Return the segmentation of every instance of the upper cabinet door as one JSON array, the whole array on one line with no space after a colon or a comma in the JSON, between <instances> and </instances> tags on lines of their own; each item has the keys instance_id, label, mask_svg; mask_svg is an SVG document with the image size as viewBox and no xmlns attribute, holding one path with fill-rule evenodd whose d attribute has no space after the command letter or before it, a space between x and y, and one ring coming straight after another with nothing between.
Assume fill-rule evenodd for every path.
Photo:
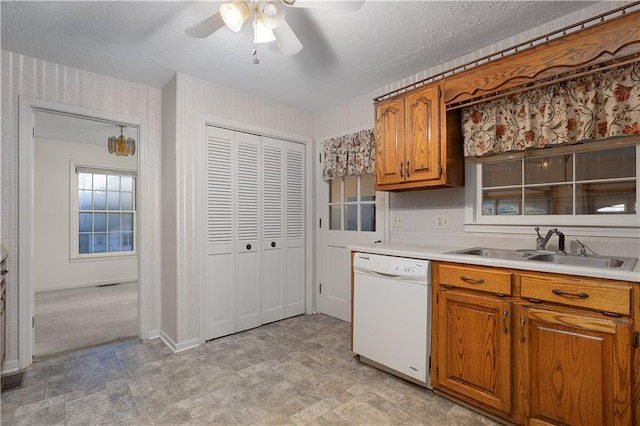
<instances>
[{"instance_id":1,"label":"upper cabinet door","mask_svg":"<svg viewBox=\"0 0 640 426\"><path fill-rule=\"evenodd\" d=\"M376 143L376 184L381 185L399 183L404 182L404 163L405 159L404 132L404 98L392 98L381 102L376 105L376 121L375 125Z\"/></svg>"},{"instance_id":2,"label":"upper cabinet door","mask_svg":"<svg viewBox=\"0 0 640 426\"><path fill-rule=\"evenodd\" d=\"M440 179L440 122L439 116L440 106L437 86L431 85L409 92L405 98L405 130L406 134L405 145L405 163L404 172L406 181L411 182Z\"/></svg>"}]
</instances>

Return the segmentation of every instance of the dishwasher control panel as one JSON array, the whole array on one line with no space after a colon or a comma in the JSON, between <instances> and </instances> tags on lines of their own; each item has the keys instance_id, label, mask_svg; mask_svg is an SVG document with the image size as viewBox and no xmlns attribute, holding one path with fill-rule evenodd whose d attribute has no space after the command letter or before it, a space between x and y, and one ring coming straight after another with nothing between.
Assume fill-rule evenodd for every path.
<instances>
[{"instance_id":1,"label":"dishwasher control panel","mask_svg":"<svg viewBox=\"0 0 640 426\"><path fill-rule=\"evenodd\" d=\"M410 281L422 282L426 284L429 280L430 270L429 265L429 261L417 259L403 258L391 256L363 253L354 253L354 272L377 274Z\"/></svg>"}]
</instances>

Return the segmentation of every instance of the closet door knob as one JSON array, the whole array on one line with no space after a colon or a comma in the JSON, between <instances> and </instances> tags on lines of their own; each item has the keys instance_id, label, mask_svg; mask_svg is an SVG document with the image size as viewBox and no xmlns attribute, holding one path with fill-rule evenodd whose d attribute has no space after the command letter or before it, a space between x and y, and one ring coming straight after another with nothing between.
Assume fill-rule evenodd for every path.
<instances>
[{"instance_id":1,"label":"closet door knob","mask_svg":"<svg viewBox=\"0 0 640 426\"><path fill-rule=\"evenodd\" d=\"M276 243L275 242L271 242L271 247L274 248L276 247Z\"/></svg>"},{"instance_id":2,"label":"closet door knob","mask_svg":"<svg viewBox=\"0 0 640 426\"><path fill-rule=\"evenodd\" d=\"M246 247L247 250L251 250L252 247L251 244L247 244Z\"/></svg>"}]
</instances>

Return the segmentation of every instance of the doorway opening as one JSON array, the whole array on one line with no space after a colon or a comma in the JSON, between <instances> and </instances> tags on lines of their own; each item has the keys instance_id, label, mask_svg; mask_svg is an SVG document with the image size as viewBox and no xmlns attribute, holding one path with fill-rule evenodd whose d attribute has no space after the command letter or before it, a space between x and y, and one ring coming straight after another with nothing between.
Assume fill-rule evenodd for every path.
<instances>
[{"instance_id":1,"label":"doorway opening","mask_svg":"<svg viewBox=\"0 0 640 426\"><path fill-rule=\"evenodd\" d=\"M32 269L33 319L33 359L38 360L81 349L135 338L139 335L137 238L138 232L137 198L138 160L135 150L131 155L113 155L108 148L109 137L122 135L139 143L139 128L134 125L47 110L35 109L33 139L33 258Z\"/></svg>"}]
</instances>

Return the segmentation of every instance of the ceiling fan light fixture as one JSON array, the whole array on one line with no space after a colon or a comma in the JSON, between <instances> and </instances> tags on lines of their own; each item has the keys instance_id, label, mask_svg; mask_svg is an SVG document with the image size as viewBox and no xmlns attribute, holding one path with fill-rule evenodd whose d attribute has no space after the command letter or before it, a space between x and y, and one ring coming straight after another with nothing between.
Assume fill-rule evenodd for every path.
<instances>
[{"instance_id":1,"label":"ceiling fan light fixture","mask_svg":"<svg viewBox=\"0 0 640 426\"><path fill-rule=\"evenodd\" d=\"M258 8L259 15L262 22L266 27L270 29L274 29L280 26L284 22L285 16L285 10L284 5L280 2L268 1L264 1L259 3Z\"/></svg>"},{"instance_id":2,"label":"ceiling fan light fixture","mask_svg":"<svg viewBox=\"0 0 640 426\"><path fill-rule=\"evenodd\" d=\"M277 40L272 30L263 23L261 19L253 20L253 26L255 37L255 43L265 43Z\"/></svg>"},{"instance_id":3,"label":"ceiling fan light fixture","mask_svg":"<svg viewBox=\"0 0 640 426\"><path fill-rule=\"evenodd\" d=\"M248 18L250 15L249 7L245 1L239 0L235 0L230 3L223 3L220 7L220 13L225 24L228 28L235 32L239 32L243 24Z\"/></svg>"}]
</instances>

